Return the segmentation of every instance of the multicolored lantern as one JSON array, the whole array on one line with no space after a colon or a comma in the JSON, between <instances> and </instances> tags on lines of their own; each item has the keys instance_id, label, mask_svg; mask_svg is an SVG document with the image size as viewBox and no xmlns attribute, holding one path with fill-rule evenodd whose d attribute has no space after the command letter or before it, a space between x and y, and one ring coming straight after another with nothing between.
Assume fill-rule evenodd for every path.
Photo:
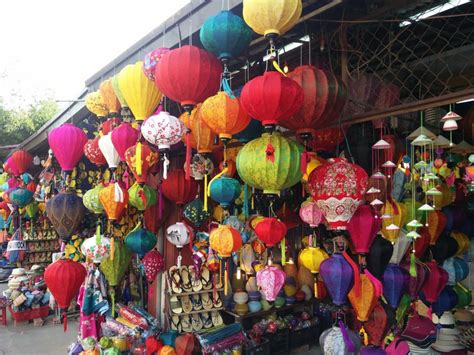
<instances>
[{"instance_id":1,"label":"multicolored lantern","mask_svg":"<svg viewBox=\"0 0 474 355\"><path fill-rule=\"evenodd\" d=\"M159 273L165 270L165 264L163 256L155 248L147 253L145 255L142 259L142 263L144 267L146 279L149 283L153 283Z\"/></svg>"},{"instance_id":2,"label":"multicolored lantern","mask_svg":"<svg viewBox=\"0 0 474 355\"><path fill-rule=\"evenodd\" d=\"M168 173L168 179L162 181L162 192L169 200L174 202L181 207L185 204L193 200L197 193L198 189L198 185L195 181L191 179L187 180L185 177L185 172L182 170L173 170Z\"/></svg>"},{"instance_id":3,"label":"multicolored lantern","mask_svg":"<svg viewBox=\"0 0 474 355\"><path fill-rule=\"evenodd\" d=\"M170 49L166 48L158 48L153 50L146 54L143 63L143 71L147 78L153 81L155 80L155 75L154 75L156 68L156 66L159 61L164 54L170 51Z\"/></svg>"},{"instance_id":4,"label":"multicolored lantern","mask_svg":"<svg viewBox=\"0 0 474 355\"><path fill-rule=\"evenodd\" d=\"M208 195L215 201L219 203L222 207L227 208L231 205L234 200L240 196L241 192L241 186L238 180L224 176L220 176L219 178L211 180L209 184L208 191Z\"/></svg>"},{"instance_id":5,"label":"multicolored lantern","mask_svg":"<svg viewBox=\"0 0 474 355\"><path fill-rule=\"evenodd\" d=\"M389 264L385 270L382 278L383 284L383 292L385 297L389 304L393 309L397 308L400 302L402 296L409 281L409 275L404 269L397 265L393 264Z\"/></svg>"},{"instance_id":6,"label":"multicolored lantern","mask_svg":"<svg viewBox=\"0 0 474 355\"><path fill-rule=\"evenodd\" d=\"M116 221L120 219L127 205L129 199L128 192L123 186L121 182L111 182L104 188L99 192L99 199L109 220Z\"/></svg>"},{"instance_id":7,"label":"multicolored lantern","mask_svg":"<svg viewBox=\"0 0 474 355\"><path fill-rule=\"evenodd\" d=\"M157 238L155 234L143 228L136 228L128 234L125 238L125 246L134 253L138 255L140 258L144 257L146 253L154 248L157 242Z\"/></svg>"},{"instance_id":8,"label":"multicolored lantern","mask_svg":"<svg viewBox=\"0 0 474 355\"><path fill-rule=\"evenodd\" d=\"M86 208L91 212L95 214L101 214L105 211L99 199L99 194L101 190L105 187L102 183L97 184L94 188L87 191L83 196L83 203Z\"/></svg>"},{"instance_id":9,"label":"multicolored lantern","mask_svg":"<svg viewBox=\"0 0 474 355\"><path fill-rule=\"evenodd\" d=\"M61 192L46 202L46 212L48 217L60 238L66 241L69 240L80 225L84 217L86 210L80 197L79 198L75 192Z\"/></svg>"},{"instance_id":10,"label":"multicolored lantern","mask_svg":"<svg viewBox=\"0 0 474 355\"><path fill-rule=\"evenodd\" d=\"M330 160L325 164L314 170L311 174L308 182L313 199L319 206L329 224L331 229L335 229L342 230L346 229L348 223L362 201L368 184L368 176L364 169L357 165L349 163L345 158L336 158Z\"/></svg>"},{"instance_id":11,"label":"multicolored lantern","mask_svg":"<svg viewBox=\"0 0 474 355\"><path fill-rule=\"evenodd\" d=\"M113 129L110 135L112 143L117 152L119 156L121 161L125 161L125 152L131 147L136 144L139 138L140 132L134 128L128 123L122 123L117 127Z\"/></svg>"},{"instance_id":12,"label":"multicolored lantern","mask_svg":"<svg viewBox=\"0 0 474 355\"><path fill-rule=\"evenodd\" d=\"M353 285L353 270L351 266L341 254L335 253L330 257L321 262L319 270L321 276L330 295L335 305L340 306L344 304L348 293Z\"/></svg>"},{"instance_id":13,"label":"multicolored lantern","mask_svg":"<svg viewBox=\"0 0 474 355\"><path fill-rule=\"evenodd\" d=\"M201 227L205 221L206 222L211 216L211 211L204 211L204 204L202 200L198 197L184 206L183 213L184 218L197 228Z\"/></svg>"},{"instance_id":14,"label":"multicolored lantern","mask_svg":"<svg viewBox=\"0 0 474 355\"><path fill-rule=\"evenodd\" d=\"M12 154L11 159L16 168L20 174L22 174L28 170L33 161L33 156L32 158L31 154L24 150L19 150L17 151L16 151Z\"/></svg>"},{"instance_id":15,"label":"multicolored lantern","mask_svg":"<svg viewBox=\"0 0 474 355\"><path fill-rule=\"evenodd\" d=\"M105 118L109 113L109 111L105 104L104 100L99 90L86 95L85 100L85 105L88 110L94 114L101 120Z\"/></svg>"},{"instance_id":16,"label":"multicolored lantern","mask_svg":"<svg viewBox=\"0 0 474 355\"><path fill-rule=\"evenodd\" d=\"M86 258L94 263L100 263L104 259L109 257L110 253L110 245L111 243L109 238L107 238L100 234L100 229L98 229L97 234L85 240L84 241L81 246L81 250L82 254L86 256Z\"/></svg>"},{"instance_id":17,"label":"multicolored lantern","mask_svg":"<svg viewBox=\"0 0 474 355\"><path fill-rule=\"evenodd\" d=\"M84 146L87 141L87 136L81 129L69 123L66 123L52 130L48 135L48 142L51 149L59 164L64 172L71 172L82 156L84 151Z\"/></svg>"},{"instance_id":18,"label":"multicolored lantern","mask_svg":"<svg viewBox=\"0 0 474 355\"><path fill-rule=\"evenodd\" d=\"M293 141L282 137L277 131L272 134L264 133L261 138L258 138L248 143L239 151L236 162L239 175L244 182L250 186L260 189L267 194L278 194L280 190L288 188L294 185L300 181L302 176L300 169L301 154L303 149L300 145Z\"/></svg>"},{"instance_id":19,"label":"multicolored lantern","mask_svg":"<svg viewBox=\"0 0 474 355\"><path fill-rule=\"evenodd\" d=\"M268 247L273 247L283 240L286 236L287 230L286 224L274 217L268 217L263 219L257 223L254 229L255 233L260 240Z\"/></svg>"},{"instance_id":20,"label":"multicolored lantern","mask_svg":"<svg viewBox=\"0 0 474 355\"><path fill-rule=\"evenodd\" d=\"M230 257L232 253L240 249L242 245L242 239L240 233L229 225L219 225L219 227L212 230L209 237L209 241L210 247L217 252L220 257L226 258Z\"/></svg>"},{"instance_id":21,"label":"multicolored lantern","mask_svg":"<svg viewBox=\"0 0 474 355\"><path fill-rule=\"evenodd\" d=\"M299 211L299 215L302 221L308 224L311 228L315 228L321 223L323 219L323 215L321 211L316 203L312 201L305 201L307 202L303 202L301 206Z\"/></svg>"},{"instance_id":22,"label":"multicolored lantern","mask_svg":"<svg viewBox=\"0 0 474 355\"><path fill-rule=\"evenodd\" d=\"M129 203L140 211L143 211L157 203L157 191L151 187L147 185L142 185L136 182L130 187L128 191L129 197Z\"/></svg>"},{"instance_id":23,"label":"multicolored lantern","mask_svg":"<svg viewBox=\"0 0 474 355\"><path fill-rule=\"evenodd\" d=\"M348 298L355 312L357 319L362 322L366 322L368 319L370 314L374 308L376 304L378 296L374 285L370 279L365 273L360 274L360 292L358 292L354 286L348 294Z\"/></svg>"},{"instance_id":24,"label":"multicolored lantern","mask_svg":"<svg viewBox=\"0 0 474 355\"><path fill-rule=\"evenodd\" d=\"M360 205L357 209L347 224L347 229L350 235L353 247L357 254L367 254L381 226L381 219L377 216L372 207L368 205Z\"/></svg>"},{"instance_id":25,"label":"multicolored lantern","mask_svg":"<svg viewBox=\"0 0 474 355\"><path fill-rule=\"evenodd\" d=\"M155 149L146 144L141 144L143 143L139 142L137 144L127 149L125 154L125 158L127 165L133 173L135 178L138 183L142 184L146 183L147 179L148 170L155 165L158 161L158 154Z\"/></svg>"},{"instance_id":26,"label":"multicolored lantern","mask_svg":"<svg viewBox=\"0 0 474 355\"><path fill-rule=\"evenodd\" d=\"M141 129L143 137L150 143L157 146L159 150L169 149L171 145L179 143L185 132L183 123L177 118L162 110L159 114L150 117L142 124Z\"/></svg>"},{"instance_id":27,"label":"multicolored lantern","mask_svg":"<svg viewBox=\"0 0 474 355\"><path fill-rule=\"evenodd\" d=\"M108 164L109 168L113 170L117 168L120 162L120 156L114 145L112 141L111 133L108 133L100 138L98 142L99 147Z\"/></svg>"},{"instance_id":28,"label":"multicolored lantern","mask_svg":"<svg viewBox=\"0 0 474 355\"><path fill-rule=\"evenodd\" d=\"M449 277L448 273L438 265L434 260L429 262L425 263L429 270L428 276L424 284L421 289L424 295L426 301L431 304L437 301L439 295L447 284Z\"/></svg>"},{"instance_id":29,"label":"multicolored lantern","mask_svg":"<svg viewBox=\"0 0 474 355\"><path fill-rule=\"evenodd\" d=\"M280 269L276 268L275 266L267 265L262 269L258 271L256 275L257 283L263 295L267 301L275 301L280 291L285 283L286 276L284 272Z\"/></svg>"},{"instance_id":30,"label":"multicolored lantern","mask_svg":"<svg viewBox=\"0 0 474 355\"><path fill-rule=\"evenodd\" d=\"M99 145L99 137L97 137L93 139L89 139L84 146L84 155L88 158L90 162L98 166L99 166L103 165L107 163L107 161L101 151Z\"/></svg>"}]
</instances>

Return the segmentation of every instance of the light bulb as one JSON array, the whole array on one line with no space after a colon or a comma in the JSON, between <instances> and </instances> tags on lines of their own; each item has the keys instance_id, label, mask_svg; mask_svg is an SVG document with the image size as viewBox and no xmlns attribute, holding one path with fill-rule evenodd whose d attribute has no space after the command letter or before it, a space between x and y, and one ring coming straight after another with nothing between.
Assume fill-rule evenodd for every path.
<instances>
[{"instance_id":1,"label":"light bulb","mask_svg":"<svg viewBox=\"0 0 474 355\"><path fill-rule=\"evenodd\" d=\"M241 270L239 266L237 269L236 276L237 280L240 280L242 276L241 274Z\"/></svg>"}]
</instances>

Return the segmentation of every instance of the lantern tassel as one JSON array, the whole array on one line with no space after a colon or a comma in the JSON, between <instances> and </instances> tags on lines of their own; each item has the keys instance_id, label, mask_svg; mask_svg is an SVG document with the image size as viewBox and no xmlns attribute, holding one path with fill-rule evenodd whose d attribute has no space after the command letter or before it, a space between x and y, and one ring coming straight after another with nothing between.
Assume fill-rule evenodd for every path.
<instances>
[{"instance_id":1,"label":"lantern tassel","mask_svg":"<svg viewBox=\"0 0 474 355\"><path fill-rule=\"evenodd\" d=\"M355 347L350 337L347 332L347 329L345 325L342 320L339 320L338 323L345 344L350 353L354 353L355 351Z\"/></svg>"},{"instance_id":2,"label":"lantern tassel","mask_svg":"<svg viewBox=\"0 0 474 355\"><path fill-rule=\"evenodd\" d=\"M114 185L114 201L117 202L124 202L124 195L122 190L119 184L120 183L115 182Z\"/></svg>"},{"instance_id":3,"label":"lantern tassel","mask_svg":"<svg viewBox=\"0 0 474 355\"><path fill-rule=\"evenodd\" d=\"M358 266L347 253L345 250L342 254L343 256L350 265L352 267L354 274L354 287L353 285L355 295L360 297L361 291L361 284L359 267Z\"/></svg>"},{"instance_id":4,"label":"lantern tassel","mask_svg":"<svg viewBox=\"0 0 474 355\"><path fill-rule=\"evenodd\" d=\"M113 287L112 288L110 291L111 301L111 316L114 317L115 317L115 291Z\"/></svg>"},{"instance_id":5,"label":"lantern tassel","mask_svg":"<svg viewBox=\"0 0 474 355\"><path fill-rule=\"evenodd\" d=\"M281 68L276 60L273 60L272 63L274 68L280 73L284 76L286 77L287 76L286 74Z\"/></svg>"},{"instance_id":6,"label":"lantern tassel","mask_svg":"<svg viewBox=\"0 0 474 355\"><path fill-rule=\"evenodd\" d=\"M225 265L224 282L224 295L227 296L228 292L228 287L229 269L229 262L230 261L226 260Z\"/></svg>"},{"instance_id":7,"label":"lantern tassel","mask_svg":"<svg viewBox=\"0 0 474 355\"><path fill-rule=\"evenodd\" d=\"M309 152L305 149L301 154L301 162L300 169L301 167L301 172L303 175L306 174L307 166L309 158Z\"/></svg>"},{"instance_id":8,"label":"lantern tassel","mask_svg":"<svg viewBox=\"0 0 474 355\"><path fill-rule=\"evenodd\" d=\"M231 99L235 99L235 96L229 84L228 79L224 77L222 80L222 86L223 90Z\"/></svg>"},{"instance_id":9,"label":"lantern tassel","mask_svg":"<svg viewBox=\"0 0 474 355\"><path fill-rule=\"evenodd\" d=\"M243 208L243 212L246 219L249 217L249 209L248 196L249 192L248 190L248 186L245 182L244 187L244 195Z\"/></svg>"},{"instance_id":10,"label":"lantern tassel","mask_svg":"<svg viewBox=\"0 0 474 355\"><path fill-rule=\"evenodd\" d=\"M209 198L210 194L210 189L212 182L228 172L228 168L226 166L224 169L213 178L211 180L208 185L207 190L207 195Z\"/></svg>"},{"instance_id":11,"label":"lantern tassel","mask_svg":"<svg viewBox=\"0 0 474 355\"><path fill-rule=\"evenodd\" d=\"M368 346L369 342L368 335L363 325L362 325L359 333L363 338L363 342L365 346Z\"/></svg>"},{"instance_id":12,"label":"lantern tassel","mask_svg":"<svg viewBox=\"0 0 474 355\"><path fill-rule=\"evenodd\" d=\"M286 264L286 240L284 237L281 241L281 262L283 266Z\"/></svg>"},{"instance_id":13,"label":"lantern tassel","mask_svg":"<svg viewBox=\"0 0 474 355\"><path fill-rule=\"evenodd\" d=\"M166 154L164 154L163 163L163 179L167 179L168 170L170 163L170 162Z\"/></svg>"},{"instance_id":14,"label":"lantern tassel","mask_svg":"<svg viewBox=\"0 0 474 355\"><path fill-rule=\"evenodd\" d=\"M208 198L207 194L208 186L208 176L206 173L204 176L204 200L203 209L206 213L208 210Z\"/></svg>"},{"instance_id":15,"label":"lantern tassel","mask_svg":"<svg viewBox=\"0 0 474 355\"><path fill-rule=\"evenodd\" d=\"M136 172L138 176L141 176L142 174L142 143L140 142L138 142L136 146Z\"/></svg>"},{"instance_id":16,"label":"lantern tassel","mask_svg":"<svg viewBox=\"0 0 474 355\"><path fill-rule=\"evenodd\" d=\"M67 330L67 328L68 320L66 311L64 311L62 316L63 320L63 329L65 333Z\"/></svg>"},{"instance_id":17,"label":"lantern tassel","mask_svg":"<svg viewBox=\"0 0 474 355\"><path fill-rule=\"evenodd\" d=\"M255 202L254 197L255 189L256 188L252 187L252 193L251 202L251 206L252 212L255 208Z\"/></svg>"},{"instance_id":18,"label":"lantern tassel","mask_svg":"<svg viewBox=\"0 0 474 355\"><path fill-rule=\"evenodd\" d=\"M411 277L415 277L417 276L416 265L415 254L413 251L410 255L410 267L409 272Z\"/></svg>"},{"instance_id":19,"label":"lantern tassel","mask_svg":"<svg viewBox=\"0 0 474 355\"><path fill-rule=\"evenodd\" d=\"M190 180L190 175L191 155L191 131L188 129L186 133L186 161L185 178L186 180ZM189 123L189 118L188 121Z\"/></svg>"}]
</instances>

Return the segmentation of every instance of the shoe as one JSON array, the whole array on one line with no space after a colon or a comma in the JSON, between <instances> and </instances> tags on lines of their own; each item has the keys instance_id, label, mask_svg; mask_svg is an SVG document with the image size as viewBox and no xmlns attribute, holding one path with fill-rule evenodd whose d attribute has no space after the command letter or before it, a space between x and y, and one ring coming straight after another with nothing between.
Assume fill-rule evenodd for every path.
<instances>
[{"instance_id":1,"label":"shoe","mask_svg":"<svg viewBox=\"0 0 474 355\"><path fill-rule=\"evenodd\" d=\"M191 324L191 320L189 315L185 315L181 317L181 322L182 330L183 332L192 333L193 331L192 325Z\"/></svg>"},{"instance_id":2,"label":"shoe","mask_svg":"<svg viewBox=\"0 0 474 355\"><path fill-rule=\"evenodd\" d=\"M223 320L219 312L217 311L212 311L211 313L211 317L214 328L215 327L219 326L223 324Z\"/></svg>"},{"instance_id":3,"label":"shoe","mask_svg":"<svg viewBox=\"0 0 474 355\"><path fill-rule=\"evenodd\" d=\"M218 291L215 295L215 298L213 300L214 308L222 308L223 306L223 304L219 293Z\"/></svg>"},{"instance_id":4,"label":"shoe","mask_svg":"<svg viewBox=\"0 0 474 355\"><path fill-rule=\"evenodd\" d=\"M192 312L193 308L193 306L190 298L189 295L185 295L180 297L182 309L183 309L184 313L188 313Z\"/></svg>"},{"instance_id":5,"label":"shoe","mask_svg":"<svg viewBox=\"0 0 474 355\"><path fill-rule=\"evenodd\" d=\"M191 301L193 306L193 310L195 311L199 311L203 309L203 306L200 295L199 294L195 294L191 296Z\"/></svg>"},{"instance_id":6,"label":"shoe","mask_svg":"<svg viewBox=\"0 0 474 355\"><path fill-rule=\"evenodd\" d=\"M213 325L211 317L209 313L207 312L205 312L200 314L204 329L208 329L213 327Z\"/></svg>"},{"instance_id":7,"label":"shoe","mask_svg":"<svg viewBox=\"0 0 474 355\"><path fill-rule=\"evenodd\" d=\"M181 321L179 317L180 316L173 315L171 318L170 327L171 329L176 331L179 333L183 332L182 331Z\"/></svg>"},{"instance_id":8,"label":"shoe","mask_svg":"<svg viewBox=\"0 0 474 355\"><path fill-rule=\"evenodd\" d=\"M199 314L194 314L191 316L192 324L192 328L194 332L198 332L202 330L203 328L203 324L201 318Z\"/></svg>"},{"instance_id":9,"label":"shoe","mask_svg":"<svg viewBox=\"0 0 474 355\"><path fill-rule=\"evenodd\" d=\"M172 313L177 314L181 314L183 311L183 309L179 300L178 301L178 297L174 295L170 297L170 305Z\"/></svg>"},{"instance_id":10,"label":"shoe","mask_svg":"<svg viewBox=\"0 0 474 355\"><path fill-rule=\"evenodd\" d=\"M191 279L191 276L189 270L187 266L182 266L179 271L180 271L181 278L182 282L182 288L184 291L185 292L192 292L193 290Z\"/></svg>"},{"instance_id":11,"label":"shoe","mask_svg":"<svg viewBox=\"0 0 474 355\"><path fill-rule=\"evenodd\" d=\"M209 293L204 293L202 294L201 295L201 299L204 310L211 310L213 306L213 302L211 298Z\"/></svg>"},{"instance_id":12,"label":"shoe","mask_svg":"<svg viewBox=\"0 0 474 355\"><path fill-rule=\"evenodd\" d=\"M213 286L212 283L211 277L212 277L210 272L207 266L203 266L201 274L201 280L202 288L205 290L211 290Z\"/></svg>"},{"instance_id":13,"label":"shoe","mask_svg":"<svg viewBox=\"0 0 474 355\"><path fill-rule=\"evenodd\" d=\"M182 282L181 277L179 270L176 266L171 266L168 272L169 279L169 283L173 293L178 294L182 293L184 291L181 287Z\"/></svg>"}]
</instances>

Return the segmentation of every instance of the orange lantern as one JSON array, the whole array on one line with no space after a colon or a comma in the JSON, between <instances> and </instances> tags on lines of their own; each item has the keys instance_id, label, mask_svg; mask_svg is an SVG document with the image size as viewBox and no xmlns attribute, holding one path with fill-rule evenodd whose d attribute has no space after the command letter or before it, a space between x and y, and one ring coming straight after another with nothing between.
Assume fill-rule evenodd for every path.
<instances>
[{"instance_id":1,"label":"orange lantern","mask_svg":"<svg viewBox=\"0 0 474 355\"><path fill-rule=\"evenodd\" d=\"M224 171L225 168L227 168L226 172L222 175L229 177L233 177L235 175L236 171L236 165L235 161L231 159L227 159L225 162L226 163L224 166L224 162L219 163L219 167L220 171Z\"/></svg>"},{"instance_id":2,"label":"orange lantern","mask_svg":"<svg viewBox=\"0 0 474 355\"><path fill-rule=\"evenodd\" d=\"M219 138L223 140L230 140L234 134L238 133L246 128L250 121L250 117L248 115L243 109L238 98L229 96L227 93L221 91L205 100L201 107L200 113L202 118L212 131L219 135Z\"/></svg>"},{"instance_id":3,"label":"orange lantern","mask_svg":"<svg viewBox=\"0 0 474 355\"><path fill-rule=\"evenodd\" d=\"M186 127L191 130L191 136L190 143L193 149L196 149L198 153L202 154L211 153L213 149L215 149L214 143L216 135L203 120L200 113L201 107L202 104L198 104L191 112L191 114L184 113L178 118L183 122ZM186 142L186 138L183 136L183 142Z\"/></svg>"},{"instance_id":4,"label":"orange lantern","mask_svg":"<svg viewBox=\"0 0 474 355\"><path fill-rule=\"evenodd\" d=\"M383 237L393 243L396 241L399 236L402 225L404 219L403 212L401 205L397 202L389 198L382 209L382 230L381 230Z\"/></svg>"},{"instance_id":5,"label":"orange lantern","mask_svg":"<svg viewBox=\"0 0 474 355\"><path fill-rule=\"evenodd\" d=\"M100 84L99 91L103 99L105 105L109 111L109 117L118 117L120 112L121 108L120 102L115 94L112 84L112 79L107 79Z\"/></svg>"},{"instance_id":6,"label":"orange lantern","mask_svg":"<svg viewBox=\"0 0 474 355\"><path fill-rule=\"evenodd\" d=\"M430 245L435 245L438 239L445 228L447 223L447 218L445 214L438 210L428 212L427 217L427 226L430 237Z\"/></svg>"},{"instance_id":7,"label":"orange lantern","mask_svg":"<svg viewBox=\"0 0 474 355\"><path fill-rule=\"evenodd\" d=\"M104 209L109 220L114 221L119 220L127 205L129 197L127 189L119 182L112 182L109 184L99 192L99 199Z\"/></svg>"},{"instance_id":8,"label":"orange lantern","mask_svg":"<svg viewBox=\"0 0 474 355\"><path fill-rule=\"evenodd\" d=\"M125 158L128 166L133 173L135 178L138 183L142 184L146 183L148 169L155 165L158 160L158 155L157 151L153 148L146 144L140 142L135 145L127 149L125 153Z\"/></svg>"}]
</instances>

